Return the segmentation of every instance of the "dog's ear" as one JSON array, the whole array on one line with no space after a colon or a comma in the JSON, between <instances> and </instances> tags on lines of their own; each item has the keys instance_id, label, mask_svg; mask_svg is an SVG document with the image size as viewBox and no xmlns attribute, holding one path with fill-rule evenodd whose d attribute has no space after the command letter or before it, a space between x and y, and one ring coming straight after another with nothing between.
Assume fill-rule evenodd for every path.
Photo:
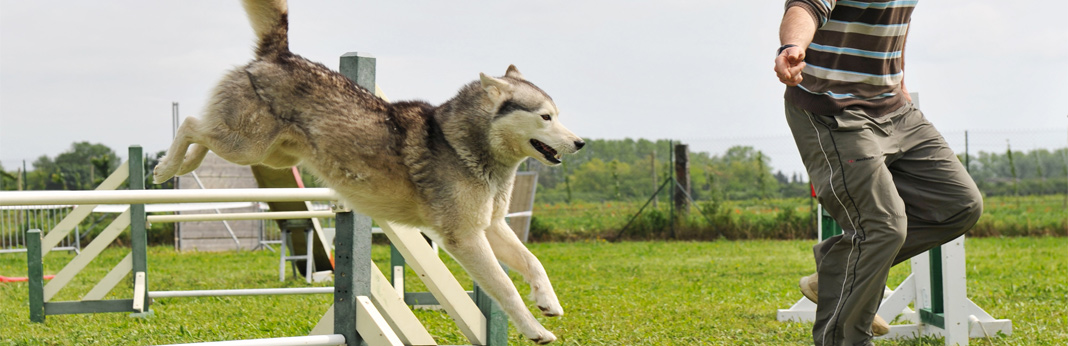
<instances>
[{"instance_id":1,"label":"dog's ear","mask_svg":"<svg viewBox=\"0 0 1068 346\"><path fill-rule=\"evenodd\" d=\"M500 79L488 76L484 73L480 73L480 80L482 88L486 91L491 100L495 103L500 103L509 98L511 95L513 88L507 81Z\"/></svg>"},{"instance_id":2,"label":"dog's ear","mask_svg":"<svg viewBox=\"0 0 1068 346\"><path fill-rule=\"evenodd\" d=\"M510 65L507 69L505 76L507 77L514 78L520 80L526 80L523 76L518 70L515 65Z\"/></svg>"}]
</instances>

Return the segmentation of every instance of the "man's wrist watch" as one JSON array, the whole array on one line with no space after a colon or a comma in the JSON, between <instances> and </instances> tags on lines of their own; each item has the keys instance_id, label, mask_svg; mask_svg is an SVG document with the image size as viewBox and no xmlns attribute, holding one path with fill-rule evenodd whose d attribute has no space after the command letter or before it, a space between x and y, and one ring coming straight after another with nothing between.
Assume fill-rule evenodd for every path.
<instances>
[{"instance_id":1,"label":"man's wrist watch","mask_svg":"<svg viewBox=\"0 0 1068 346\"><path fill-rule=\"evenodd\" d=\"M777 51L777 55L775 56L781 55L782 52L786 49L793 47L797 47L797 45L793 44L787 44L780 46Z\"/></svg>"}]
</instances>

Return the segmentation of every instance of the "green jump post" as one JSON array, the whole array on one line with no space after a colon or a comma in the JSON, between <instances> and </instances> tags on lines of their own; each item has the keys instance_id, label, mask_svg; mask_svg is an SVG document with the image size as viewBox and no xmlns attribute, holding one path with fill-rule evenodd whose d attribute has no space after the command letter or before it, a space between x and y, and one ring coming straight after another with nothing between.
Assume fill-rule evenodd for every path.
<instances>
[{"instance_id":1,"label":"green jump post","mask_svg":"<svg viewBox=\"0 0 1068 346\"><path fill-rule=\"evenodd\" d=\"M37 323L41 323L45 322L44 303L43 280L43 272L41 235L41 231L37 229L27 230L25 238L27 249L28 273L30 320Z\"/></svg>"},{"instance_id":2,"label":"green jump post","mask_svg":"<svg viewBox=\"0 0 1068 346\"><path fill-rule=\"evenodd\" d=\"M339 72L351 80L359 86L369 91L374 95L376 87L376 58L366 53L350 52L342 55L340 59L339 68ZM389 277L391 285L398 280L403 280L403 271L398 273L393 270L394 267L399 266L404 267L405 261L403 257L395 247L391 245L391 261Z\"/></svg>"},{"instance_id":3,"label":"green jump post","mask_svg":"<svg viewBox=\"0 0 1068 346\"><path fill-rule=\"evenodd\" d=\"M931 289L931 308L920 309L920 313L921 321L941 328L945 330L944 299L944 294L942 272L943 263L942 262L942 246L937 246L929 250L930 275Z\"/></svg>"},{"instance_id":4,"label":"green jump post","mask_svg":"<svg viewBox=\"0 0 1068 346\"><path fill-rule=\"evenodd\" d=\"M130 228L131 232L132 272L131 280L136 281L136 273L145 273L143 302L144 301L143 311L135 311L129 316L136 317L145 317L153 315L150 308L151 301L148 296L149 288L149 279L147 267L147 218L144 204L130 204L131 218ZM128 190L145 190L145 175L144 158L141 145L133 145L128 148L129 165Z\"/></svg>"},{"instance_id":5,"label":"green jump post","mask_svg":"<svg viewBox=\"0 0 1068 346\"><path fill-rule=\"evenodd\" d=\"M827 239L836 235L844 233L842 229L837 222L824 208L820 208L821 212L822 229L820 230L821 234L821 240Z\"/></svg>"},{"instance_id":6,"label":"green jump post","mask_svg":"<svg viewBox=\"0 0 1068 346\"><path fill-rule=\"evenodd\" d=\"M355 329L356 321L357 296L370 296L370 271L372 262L370 258L371 228L371 219L363 215L357 216L351 212L337 214L336 223L337 227L335 238L335 333L344 335L348 346L360 345L363 341ZM351 52L342 55L340 59L339 72L360 86L374 93L375 87L375 58L366 54Z\"/></svg>"},{"instance_id":7,"label":"green jump post","mask_svg":"<svg viewBox=\"0 0 1068 346\"><path fill-rule=\"evenodd\" d=\"M406 265L406 262L403 256L396 247L392 244L389 245L391 250L390 255L390 284L394 286L397 281L403 282L405 276L404 269ZM401 268L401 271L396 270L397 266Z\"/></svg>"},{"instance_id":8,"label":"green jump post","mask_svg":"<svg viewBox=\"0 0 1068 346\"><path fill-rule=\"evenodd\" d=\"M362 296L371 297L371 270L378 270L372 267L371 250L371 217L355 214L350 211L336 214L335 258L334 325L334 333L344 335L348 346L361 346L362 340L355 328L356 324L357 302L355 297Z\"/></svg>"},{"instance_id":9,"label":"green jump post","mask_svg":"<svg viewBox=\"0 0 1068 346\"><path fill-rule=\"evenodd\" d=\"M487 331L486 346L508 346L508 326L509 322L507 316L501 308L482 290L480 286L474 283L473 293L476 304L485 317L487 322L486 331Z\"/></svg>"},{"instance_id":10,"label":"green jump post","mask_svg":"<svg viewBox=\"0 0 1068 346\"><path fill-rule=\"evenodd\" d=\"M374 94L375 90L376 76L376 58L366 53L350 52L342 55L340 59L339 72L360 86Z\"/></svg>"}]
</instances>

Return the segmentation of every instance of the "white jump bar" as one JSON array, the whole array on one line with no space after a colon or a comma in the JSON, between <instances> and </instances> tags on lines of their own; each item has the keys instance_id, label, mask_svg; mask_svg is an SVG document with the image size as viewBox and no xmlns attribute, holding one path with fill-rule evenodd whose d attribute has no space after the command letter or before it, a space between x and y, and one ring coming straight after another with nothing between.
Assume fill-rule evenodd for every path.
<instances>
[{"instance_id":1,"label":"white jump bar","mask_svg":"<svg viewBox=\"0 0 1068 346\"><path fill-rule=\"evenodd\" d=\"M140 204L202 202L219 202L318 201L329 201L338 200L339 196L330 188L252 188L250 189L213 189L181 190L98 190L76 191L10 191L0 192L0 206L25 205L81 204Z\"/></svg>"},{"instance_id":2,"label":"white jump bar","mask_svg":"<svg viewBox=\"0 0 1068 346\"><path fill-rule=\"evenodd\" d=\"M198 214L168 215L151 215L147 216L147 221L151 223L156 222L160 223L177 222L208 221L237 220L264 220L287 219L316 218L334 218L336 213L328 211L297 211L295 212L271 212L249 213Z\"/></svg>"},{"instance_id":3,"label":"white jump bar","mask_svg":"<svg viewBox=\"0 0 1068 346\"><path fill-rule=\"evenodd\" d=\"M175 291L149 291L149 298L192 297L215 296L241 296L264 295L285 295L308 294L330 294L334 292L334 287L308 287L306 288L278 288L256 289L235 289L213 290L197 290Z\"/></svg>"},{"instance_id":4,"label":"white jump bar","mask_svg":"<svg viewBox=\"0 0 1068 346\"><path fill-rule=\"evenodd\" d=\"M317 346L344 345L346 341L344 336L340 334L333 334L329 335L320 335L291 337L256 339L195 343L173 344L164 346Z\"/></svg>"}]
</instances>

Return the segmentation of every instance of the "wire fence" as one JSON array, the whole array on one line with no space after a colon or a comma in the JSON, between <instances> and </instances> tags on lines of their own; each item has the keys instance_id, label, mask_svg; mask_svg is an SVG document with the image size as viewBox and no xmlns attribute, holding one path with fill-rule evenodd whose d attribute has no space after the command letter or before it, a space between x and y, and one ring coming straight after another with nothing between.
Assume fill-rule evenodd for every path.
<instances>
[{"instance_id":1,"label":"wire fence","mask_svg":"<svg viewBox=\"0 0 1068 346\"><path fill-rule=\"evenodd\" d=\"M46 236L74 207L69 205L52 205L50 206L8 206L0 207L0 253L26 252L25 239L25 230L40 229ZM64 238L54 250L61 250L79 252L81 248L81 236L80 227L76 226L71 234Z\"/></svg>"},{"instance_id":2,"label":"wire fence","mask_svg":"<svg viewBox=\"0 0 1068 346\"><path fill-rule=\"evenodd\" d=\"M1014 151L1029 151L1043 149L1052 151L1068 147L1068 127L1047 129L1008 129L986 130L957 130L941 131L944 138L957 155L964 157L976 157L980 152L1004 154L1010 148ZM780 171L789 176L796 173L807 177L807 174L792 136L788 133L774 135L715 138L682 138L681 142L689 145L692 152L707 152L713 155L723 155L730 147L743 146L753 147L768 157L773 171ZM1068 157L1063 157L1064 164L1068 166Z\"/></svg>"},{"instance_id":3,"label":"wire fence","mask_svg":"<svg viewBox=\"0 0 1068 346\"><path fill-rule=\"evenodd\" d=\"M280 246L282 243L282 233L277 222L266 220L261 223L260 238L257 249L264 248L274 251L273 246ZM335 218L318 218L321 228L326 229L331 229L335 228ZM324 203L318 203L312 202L312 211L326 211L331 210L331 205ZM264 203L261 211L268 212Z\"/></svg>"}]
</instances>

